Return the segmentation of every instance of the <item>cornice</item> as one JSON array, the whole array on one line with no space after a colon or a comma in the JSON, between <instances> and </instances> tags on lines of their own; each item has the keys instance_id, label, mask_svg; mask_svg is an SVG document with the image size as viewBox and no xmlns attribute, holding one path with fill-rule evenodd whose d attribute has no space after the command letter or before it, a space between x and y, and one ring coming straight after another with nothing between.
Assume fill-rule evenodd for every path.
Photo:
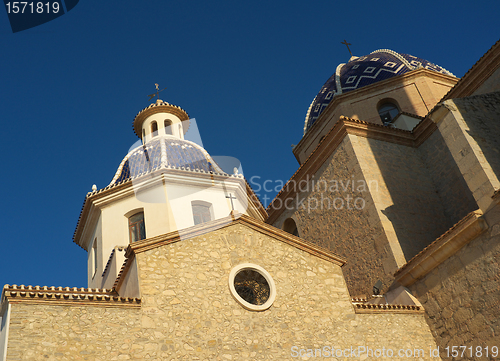
<instances>
[{"instance_id":1,"label":"cornice","mask_svg":"<svg viewBox=\"0 0 500 361\"><path fill-rule=\"evenodd\" d=\"M341 104L348 101L352 98L365 98L371 94L374 95L381 90L385 90L398 85L401 87L406 85L405 83L419 77L427 77L446 82L455 84L458 80L456 77L440 73L423 68L419 68L407 72L401 75L397 76L377 82L343 94L337 95L332 99L328 105L316 120L312 126L304 135L294 149L293 152L298 161L297 156L311 137L315 136L315 131L321 127L321 124L328 122L334 110Z\"/></svg>"},{"instance_id":2,"label":"cornice","mask_svg":"<svg viewBox=\"0 0 500 361\"><path fill-rule=\"evenodd\" d=\"M116 278L113 286L113 290L116 290L116 292L120 292L119 291L123 282L125 278L124 275L127 273L131 266L135 258L134 254L127 256L127 253L128 247L125 254L125 259Z\"/></svg>"},{"instance_id":3,"label":"cornice","mask_svg":"<svg viewBox=\"0 0 500 361\"><path fill-rule=\"evenodd\" d=\"M345 264L345 260L328 250L278 229L273 226L256 219L240 213L235 212L231 212L230 216L177 231L135 242L128 246L125 256L129 259L135 255L169 244L175 243L187 239L191 239L231 225L241 224L249 227L261 233L269 236L316 256L341 266Z\"/></svg>"},{"instance_id":4,"label":"cornice","mask_svg":"<svg viewBox=\"0 0 500 361\"><path fill-rule=\"evenodd\" d=\"M421 144L433 134L438 128L436 124L427 115L412 131L414 138L414 142L413 146L418 148Z\"/></svg>"},{"instance_id":5,"label":"cornice","mask_svg":"<svg viewBox=\"0 0 500 361\"><path fill-rule=\"evenodd\" d=\"M468 71L442 99L440 102L450 99L459 98L469 96L483 84L485 80L489 78L500 66L500 40L499 40L468 70Z\"/></svg>"},{"instance_id":6,"label":"cornice","mask_svg":"<svg viewBox=\"0 0 500 361\"><path fill-rule=\"evenodd\" d=\"M6 298L10 304L20 303L37 304L64 306L93 306L116 307L141 307L141 298L126 298L118 296L113 290L69 287L25 286L9 285L5 285L2 294L2 303Z\"/></svg>"},{"instance_id":7,"label":"cornice","mask_svg":"<svg viewBox=\"0 0 500 361\"><path fill-rule=\"evenodd\" d=\"M160 113L169 113L174 115L178 117L182 121L190 120L186 111L179 107L165 102L157 104L152 104L148 107L142 110L138 113L134 119L133 124L133 128L136 135L141 138L142 134L141 133L142 125L146 118L152 115Z\"/></svg>"},{"instance_id":8,"label":"cornice","mask_svg":"<svg viewBox=\"0 0 500 361\"><path fill-rule=\"evenodd\" d=\"M421 314L425 312L421 306L413 305L403 305L381 304L352 303L355 309L355 314L378 314L382 313L387 314L387 313L406 314L410 313L411 314Z\"/></svg>"},{"instance_id":9,"label":"cornice","mask_svg":"<svg viewBox=\"0 0 500 361\"><path fill-rule=\"evenodd\" d=\"M470 213L461 220L409 261L395 273L395 281L406 287L410 286L418 280L421 279L472 240L488 229L488 225L482 216L482 211L477 210Z\"/></svg>"},{"instance_id":10,"label":"cornice","mask_svg":"<svg viewBox=\"0 0 500 361\"><path fill-rule=\"evenodd\" d=\"M111 184L104 188L87 194L83 203L75 231L73 237L73 241L81 247L85 249L83 245L78 241L84 235L84 226L94 207L98 208L125 197L129 197L135 195L134 185L149 187L159 182L163 181L165 174L174 180L186 185L186 182L199 182L200 179L210 183L215 182L222 184L237 183L244 187L247 197L248 204L252 203L258 215L263 219L267 219L267 212L247 181L242 175L231 175L224 173L212 173L200 171L194 171L183 169L168 167L166 168L160 168L150 173L138 175L132 179L125 180L116 184Z\"/></svg>"},{"instance_id":11,"label":"cornice","mask_svg":"<svg viewBox=\"0 0 500 361\"><path fill-rule=\"evenodd\" d=\"M127 187L131 187L132 180L130 179L124 181L117 184L111 185L99 190L92 192L87 193L83 203L74 233L73 238L73 242L80 246L81 248L85 249L79 241L84 233L84 228L86 224L86 220L94 207L93 199L98 199L111 193L111 188L113 192L126 190Z\"/></svg>"},{"instance_id":12,"label":"cornice","mask_svg":"<svg viewBox=\"0 0 500 361\"><path fill-rule=\"evenodd\" d=\"M116 279L113 288L115 290L119 290L137 254L164 246L206 234L231 225L241 224L249 227L263 234L267 235L317 257L335 264L342 267L347 261L328 250L281 230L261 221L243 214L232 211L228 217L197 225L180 231L176 231L132 243L127 248L125 255L126 258Z\"/></svg>"}]
</instances>

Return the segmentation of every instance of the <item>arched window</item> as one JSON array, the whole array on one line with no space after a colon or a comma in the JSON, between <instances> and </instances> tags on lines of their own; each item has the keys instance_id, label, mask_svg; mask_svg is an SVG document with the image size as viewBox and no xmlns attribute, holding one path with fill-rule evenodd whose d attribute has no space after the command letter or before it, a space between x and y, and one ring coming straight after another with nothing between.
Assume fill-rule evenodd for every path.
<instances>
[{"instance_id":1,"label":"arched window","mask_svg":"<svg viewBox=\"0 0 500 361\"><path fill-rule=\"evenodd\" d=\"M151 124L151 132L153 137L157 135L158 135L158 126L156 122L157 121L153 121Z\"/></svg>"},{"instance_id":2,"label":"arched window","mask_svg":"<svg viewBox=\"0 0 500 361\"><path fill-rule=\"evenodd\" d=\"M129 230L129 238L131 243L141 240L146 238L145 226L144 217L144 212L140 212L133 215L128 218Z\"/></svg>"},{"instance_id":3,"label":"arched window","mask_svg":"<svg viewBox=\"0 0 500 361\"><path fill-rule=\"evenodd\" d=\"M381 104L378 108L378 112L384 125L390 125L393 121L395 117L400 113L399 108L395 101L390 100L392 101L386 101L382 103Z\"/></svg>"},{"instance_id":4,"label":"arched window","mask_svg":"<svg viewBox=\"0 0 500 361\"><path fill-rule=\"evenodd\" d=\"M211 221L213 219L212 215L211 204L207 202L199 201L195 201L193 202L192 203L192 208L194 223L195 225Z\"/></svg>"},{"instance_id":5,"label":"arched window","mask_svg":"<svg viewBox=\"0 0 500 361\"><path fill-rule=\"evenodd\" d=\"M164 122L165 134L169 135L173 135L172 130L172 122L169 120L165 120Z\"/></svg>"},{"instance_id":6,"label":"arched window","mask_svg":"<svg viewBox=\"0 0 500 361\"><path fill-rule=\"evenodd\" d=\"M283 224L283 230L295 236L299 236L298 229L295 222L292 218L289 218L285 220Z\"/></svg>"}]
</instances>

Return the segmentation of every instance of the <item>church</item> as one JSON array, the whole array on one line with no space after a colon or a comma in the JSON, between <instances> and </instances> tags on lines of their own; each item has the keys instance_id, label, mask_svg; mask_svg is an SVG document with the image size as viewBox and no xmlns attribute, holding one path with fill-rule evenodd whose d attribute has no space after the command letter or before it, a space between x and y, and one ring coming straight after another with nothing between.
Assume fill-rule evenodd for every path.
<instances>
[{"instance_id":1,"label":"church","mask_svg":"<svg viewBox=\"0 0 500 361\"><path fill-rule=\"evenodd\" d=\"M299 167L266 209L236 166L212 156L190 136L197 126L186 110L158 98L135 116L132 127L139 140L124 157L108 187L87 193L72 241L87 251L88 288L4 285L0 305L0 360L121 360L144 359L167 360L279 360L324 358L341 359L462 359L487 360L499 358L500 328L500 42L496 43L460 80L444 68L415 56L383 48L340 64L319 91L307 111L301 141L292 149Z\"/></svg>"}]
</instances>

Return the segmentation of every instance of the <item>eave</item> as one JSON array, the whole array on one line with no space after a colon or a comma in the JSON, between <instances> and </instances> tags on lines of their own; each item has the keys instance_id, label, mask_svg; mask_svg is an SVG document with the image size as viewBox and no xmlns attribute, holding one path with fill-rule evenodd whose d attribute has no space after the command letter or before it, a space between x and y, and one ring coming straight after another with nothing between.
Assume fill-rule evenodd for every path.
<instances>
[{"instance_id":1,"label":"eave","mask_svg":"<svg viewBox=\"0 0 500 361\"><path fill-rule=\"evenodd\" d=\"M468 71L442 99L441 102L449 99L460 98L472 95L477 90L500 66L500 40L499 40L468 70Z\"/></svg>"},{"instance_id":2,"label":"eave","mask_svg":"<svg viewBox=\"0 0 500 361\"><path fill-rule=\"evenodd\" d=\"M193 171L175 168L161 168L151 173L140 175L132 179L128 179L117 184L113 184L99 190L87 193L86 197L84 201L73 237L74 242L84 249L86 249L82 239L85 233L87 224L95 209L99 209L108 204L122 198L127 197L134 196L137 187L141 188L152 187L164 178L158 177L165 174L176 179L183 179L184 185L187 178L195 184L199 184L200 180L210 183L215 182L221 184L224 182L225 184L235 182L241 185L246 193L249 210L251 209L254 216L259 217L264 221L267 217L267 212L258 198L246 180L242 175L231 175L223 173L209 173L201 171Z\"/></svg>"}]
</instances>

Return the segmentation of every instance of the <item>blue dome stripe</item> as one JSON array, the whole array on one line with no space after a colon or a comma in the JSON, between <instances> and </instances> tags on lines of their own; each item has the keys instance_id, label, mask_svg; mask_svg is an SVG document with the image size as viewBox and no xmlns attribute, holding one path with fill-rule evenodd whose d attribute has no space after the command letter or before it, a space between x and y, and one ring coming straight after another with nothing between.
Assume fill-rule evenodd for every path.
<instances>
[{"instance_id":1,"label":"blue dome stripe","mask_svg":"<svg viewBox=\"0 0 500 361\"><path fill-rule=\"evenodd\" d=\"M165 137L157 137L146 144L136 148L128 154L125 160L118 176L116 175L112 184L119 183L128 179L159 169L162 165L162 142L165 146L166 150L166 159L163 160L163 164L170 167L179 168L185 168L194 171L214 172L217 166L201 147L191 142L184 140Z\"/></svg>"}]
</instances>

